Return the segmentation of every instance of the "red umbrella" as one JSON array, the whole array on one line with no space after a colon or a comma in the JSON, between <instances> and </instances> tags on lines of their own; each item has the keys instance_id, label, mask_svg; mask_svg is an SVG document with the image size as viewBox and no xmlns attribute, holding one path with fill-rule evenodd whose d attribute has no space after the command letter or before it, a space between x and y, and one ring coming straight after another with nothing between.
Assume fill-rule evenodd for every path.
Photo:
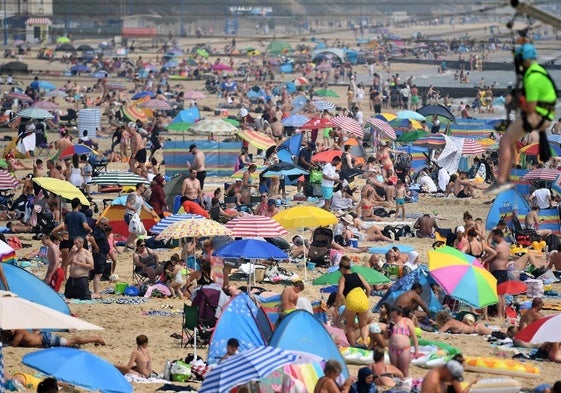
<instances>
[{"instance_id":1,"label":"red umbrella","mask_svg":"<svg viewBox=\"0 0 561 393\"><path fill-rule=\"evenodd\" d=\"M309 83L308 79L304 77L299 77L295 79L294 80L294 84L297 86L308 85Z\"/></svg>"},{"instance_id":2,"label":"red umbrella","mask_svg":"<svg viewBox=\"0 0 561 393\"><path fill-rule=\"evenodd\" d=\"M561 171L551 168L539 168L531 171L525 174L521 179L528 180L536 180L555 181L557 177L561 174Z\"/></svg>"},{"instance_id":3,"label":"red umbrella","mask_svg":"<svg viewBox=\"0 0 561 393\"><path fill-rule=\"evenodd\" d=\"M546 342L557 342L561 341L561 313L541 318L530 324L515 335L515 339L525 342L529 342L535 344L540 344Z\"/></svg>"},{"instance_id":4,"label":"red umbrella","mask_svg":"<svg viewBox=\"0 0 561 393\"><path fill-rule=\"evenodd\" d=\"M523 293L527 291L527 286L523 282L514 280L509 280L501 283L497 286L497 291L498 295L504 295L508 294L513 295L517 295Z\"/></svg>"},{"instance_id":5,"label":"red umbrella","mask_svg":"<svg viewBox=\"0 0 561 393\"><path fill-rule=\"evenodd\" d=\"M0 190L8 190L15 189L18 185L19 183L17 179L10 173L6 171L2 170L0 170Z\"/></svg>"},{"instance_id":6,"label":"red umbrella","mask_svg":"<svg viewBox=\"0 0 561 393\"><path fill-rule=\"evenodd\" d=\"M321 129L335 127L337 126L330 120L325 118L313 118L309 120L299 128L307 130L317 129Z\"/></svg>"},{"instance_id":7,"label":"red umbrella","mask_svg":"<svg viewBox=\"0 0 561 393\"><path fill-rule=\"evenodd\" d=\"M463 144L462 150L462 154L469 155L476 155L481 154L485 152L485 148L479 143L476 140L472 139L465 138Z\"/></svg>"},{"instance_id":8,"label":"red umbrella","mask_svg":"<svg viewBox=\"0 0 561 393\"><path fill-rule=\"evenodd\" d=\"M33 102L33 99L24 93L18 92L9 92L6 96L11 99L17 99L21 101Z\"/></svg>"},{"instance_id":9,"label":"red umbrella","mask_svg":"<svg viewBox=\"0 0 561 393\"><path fill-rule=\"evenodd\" d=\"M320 152L312 156L312 160L318 162L331 162L334 157L341 157L343 151L339 150L326 150L321 152Z\"/></svg>"},{"instance_id":10,"label":"red umbrella","mask_svg":"<svg viewBox=\"0 0 561 393\"><path fill-rule=\"evenodd\" d=\"M231 237L260 237L269 238L286 236L289 232L277 222L271 218L263 216L253 215L249 216L246 216L235 218L226 223L226 227L232 231Z\"/></svg>"},{"instance_id":11,"label":"red umbrella","mask_svg":"<svg viewBox=\"0 0 561 393\"><path fill-rule=\"evenodd\" d=\"M394 129L386 122L380 119L374 118L370 118L366 120L366 123L369 124L375 129L385 135L385 137L389 138L390 140L394 140L398 137L397 136Z\"/></svg>"},{"instance_id":12,"label":"red umbrella","mask_svg":"<svg viewBox=\"0 0 561 393\"><path fill-rule=\"evenodd\" d=\"M332 119L332 122L339 126L342 130L354 135L360 138L362 138L364 134L362 127L357 121L349 117L345 116L337 116Z\"/></svg>"}]
</instances>

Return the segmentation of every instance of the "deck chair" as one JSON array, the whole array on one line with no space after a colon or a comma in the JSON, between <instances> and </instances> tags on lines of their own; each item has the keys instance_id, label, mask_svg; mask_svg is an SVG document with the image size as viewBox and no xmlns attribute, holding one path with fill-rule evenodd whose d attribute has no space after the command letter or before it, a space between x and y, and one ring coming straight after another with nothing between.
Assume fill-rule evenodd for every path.
<instances>
[{"instance_id":1,"label":"deck chair","mask_svg":"<svg viewBox=\"0 0 561 393\"><path fill-rule=\"evenodd\" d=\"M199 318L199 308L196 306L191 306L184 304L182 324L182 328L181 347L183 348L192 343L195 348L196 345L196 341L195 339L198 332Z\"/></svg>"},{"instance_id":2,"label":"deck chair","mask_svg":"<svg viewBox=\"0 0 561 393\"><path fill-rule=\"evenodd\" d=\"M61 122L66 122L68 126L69 125L76 123L78 117L77 115L77 111L73 109L69 108L67 111L67 114L59 117L59 118Z\"/></svg>"},{"instance_id":3,"label":"deck chair","mask_svg":"<svg viewBox=\"0 0 561 393\"><path fill-rule=\"evenodd\" d=\"M145 285L148 285L149 281L149 278L136 267L133 262L132 267L132 275L133 285L137 286L140 288Z\"/></svg>"}]
</instances>

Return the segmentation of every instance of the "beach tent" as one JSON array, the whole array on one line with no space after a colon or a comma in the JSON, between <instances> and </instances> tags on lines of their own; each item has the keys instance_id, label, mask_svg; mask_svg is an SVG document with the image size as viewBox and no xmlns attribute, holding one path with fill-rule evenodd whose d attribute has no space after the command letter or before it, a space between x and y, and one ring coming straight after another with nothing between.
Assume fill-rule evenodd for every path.
<instances>
[{"instance_id":1,"label":"beach tent","mask_svg":"<svg viewBox=\"0 0 561 393\"><path fill-rule=\"evenodd\" d=\"M284 140L279 146L277 151L277 155L279 159L279 161L289 163L293 163L293 157L298 155L302 144L303 134L296 134Z\"/></svg>"},{"instance_id":2,"label":"beach tent","mask_svg":"<svg viewBox=\"0 0 561 393\"><path fill-rule=\"evenodd\" d=\"M258 296L257 299L261 305L263 310L272 324L276 324L279 318L279 314L278 311L281 300L281 294L275 294L270 296ZM313 314L316 319L322 323L327 323L327 317L325 311L321 307L321 301L315 301L310 303L313 310ZM297 299L300 303L300 299L305 299L301 296Z\"/></svg>"},{"instance_id":3,"label":"beach tent","mask_svg":"<svg viewBox=\"0 0 561 393\"><path fill-rule=\"evenodd\" d=\"M200 113L198 107L191 107L193 108L185 109L179 112L173 120L172 123L177 123L181 122L185 123L189 123L193 124L201 118Z\"/></svg>"},{"instance_id":4,"label":"beach tent","mask_svg":"<svg viewBox=\"0 0 561 393\"><path fill-rule=\"evenodd\" d=\"M188 177L186 173L181 173L175 175L168 180L167 179L166 183L163 188L164 193L166 201L168 208L172 209L174 214L176 214L180 207L179 203L175 203L176 196L181 196L183 180Z\"/></svg>"},{"instance_id":5,"label":"beach tent","mask_svg":"<svg viewBox=\"0 0 561 393\"><path fill-rule=\"evenodd\" d=\"M115 199L101 214L98 219L98 223L102 217L107 217L110 221L113 229L113 233L127 237L129 234L128 226L124 220L124 214L126 209L123 201L126 201L127 195L123 195ZM142 209L140 213L140 218L146 229L153 227L156 221L152 215Z\"/></svg>"},{"instance_id":6,"label":"beach tent","mask_svg":"<svg viewBox=\"0 0 561 393\"><path fill-rule=\"evenodd\" d=\"M232 174L232 169L242 146L242 142L216 142L200 140L194 140L192 141L173 141L165 142L164 157L166 164L166 175L172 176L186 172L186 161L192 162L194 158L189 151L189 146L195 143L201 152L205 153L205 168L207 173L207 177L230 177Z\"/></svg>"},{"instance_id":7,"label":"beach tent","mask_svg":"<svg viewBox=\"0 0 561 393\"><path fill-rule=\"evenodd\" d=\"M485 229L488 230L492 230L497 224L500 219L505 216L510 214L513 210L517 210L519 219L522 220L529 211L529 207L528 203L520 193L514 189L506 190L498 194L488 212Z\"/></svg>"},{"instance_id":8,"label":"beach tent","mask_svg":"<svg viewBox=\"0 0 561 393\"><path fill-rule=\"evenodd\" d=\"M266 50L267 53L276 55L288 53L292 48L288 42L283 40L273 40L267 45Z\"/></svg>"},{"instance_id":9,"label":"beach tent","mask_svg":"<svg viewBox=\"0 0 561 393\"><path fill-rule=\"evenodd\" d=\"M359 142L356 138L349 138L345 143L345 145L350 145L351 147L350 149L350 153L355 161L355 163L354 167L359 167L366 163L366 155L364 147Z\"/></svg>"},{"instance_id":10,"label":"beach tent","mask_svg":"<svg viewBox=\"0 0 561 393\"><path fill-rule=\"evenodd\" d=\"M530 171L526 169L512 169L509 176L510 182L514 184L514 189L520 193L521 195L526 196L531 193L531 182L523 177Z\"/></svg>"},{"instance_id":11,"label":"beach tent","mask_svg":"<svg viewBox=\"0 0 561 393\"><path fill-rule=\"evenodd\" d=\"M428 266L422 265L417 269L412 271L394 283L381 298L374 308L372 312L379 312L381 305L385 303L393 304L399 295L407 291L411 290L412 285L417 282L423 286L423 292L421 296L427 305L433 317L440 311L443 309L441 304L429 285L435 282L429 275Z\"/></svg>"},{"instance_id":12,"label":"beach tent","mask_svg":"<svg viewBox=\"0 0 561 393\"><path fill-rule=\"evenodd\" d=\"M345 58L345 53L343 49L337 48L325 48L323 49L318 49L313 51L311 55L312 59L313 62L317 62L318 60L322 60L326 58L332 57L336 57L337 58L342 62L344 62Z\"/></svg>"},{"instance_id":13,"label":"beach tent","mask_svg":"<svg viewBox=\"0 0 561 393\"><path fill-rule=\"evenodd\" d=\"M234 338L238 340L240 345L239 352L259 346L266 346L272 334L272 326L266 315L260 307L259 309L248 294L241 294L232 298L224 308L216 324L209 347L207 364L216 364L226 353L227 342L230 338Z\"/></svg>"},{"instance_id":14,"label":"beach tent","mask_svg":"<svg viewBox=\"0 0 561 393\"><path fill-rule=\"evenodd\" d=\"M48 285L33 274L22 268L8 263L2 265L7 282L10 287L10 291L22 298L55 310L65 314L70 315L70 310L64 299ZM0 281L0 290L8 290L4 287Z\"/></svg>"},{"instance_id":15,"label":"beach tent","mask_svg":"<svg viewBox=\"0 0 561 393\"><path fill-rule=\"evenodd\" d=\"M270 346L287 350L302 351L316 355L324 359L336 359L343 367L343 374L346 379L350 376L345 361L332 338L323 325L313 315L306 311L300 310L296 310L283 318L277 327L269 343Z\"/></svg>"}]
</instances>

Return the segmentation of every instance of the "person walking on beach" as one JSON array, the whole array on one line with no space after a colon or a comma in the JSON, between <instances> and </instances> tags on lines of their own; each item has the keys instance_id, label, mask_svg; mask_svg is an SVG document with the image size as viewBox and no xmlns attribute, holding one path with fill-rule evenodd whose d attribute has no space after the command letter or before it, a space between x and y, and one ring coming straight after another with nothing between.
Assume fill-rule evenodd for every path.
<instances>
[{"instance_id":1,"label":"person walking on beach","mask_svg":"<svg viewBox=\"0 0 561 393\"><path fill-rule=\"evenodd\" d=\"M144 141L137 129L137 125L131 121L128 125L128 129L130 136L131 155L129 161L129 167L131 173L136 173L136 166L137 162L141 169L140 173L145 173L146 171L145 165L147 158L147 150L146 152Z\"/></svg>"},{"instance_id":2,"label":"person walking on beach","mask_svg":"<svg viewBox=\"0 0 561 393\"><path fill-rule=\"evenodd\" d=\"M61 260L59 247L60 239L56 233L51 233L50 235L44 234L42 237L42 244L47 247L46 259L48 264L47 271L45 275L44 282L58 292L64 279L64 270L61 266Z\"/></svg>"},{"instance_id":3,"label":"person walking on beach","mask_svg":"<svg viewBox=\"0 0 561 393\"><path fill-rule=\"evenodd\" d=\"M198 174L197 170L192 168L190 171L189 176L183 180L182 187L182 196L193 202L200 203L202 202L202 196L203 196L201 183L198 178Z\"/></svg>"},{"instance_id":4,"label":"person walking on beach","mask_svg":"<svg viewBox=\"0 0 561 393\"><path fill-rule=\"evenodd\" d=\"M70 251L67 259L69 267L69 277L67 280L65 288L65 294L66 298L71 299L90 300L91 296L89 288L89 272L94 268L94 264L92 255L88 250L84 248L84 239L78 236L74 238L74 245Z\"/></svg>"},{"instance_id":5,"label":"person walking on beach","mask_svg":"<svg viewBox=\"0 0 561 393\"><path fill-rule=\"evenodd\" d=\"M189 148L189 152L193 154L194 158L193 162L190 166L190 169L196 171L196 177L199 181L201 190L205 189L204 188L204 182L206 178L205 161L205 155L195 144L191 144Z\"/></svg>"},{"instance_id":6,"label":"person walking on beach","mask_svg":"<svg viewBox=\"0 0 561 393\"><path fill-rule=\"evenodd\" d=\"M548 72L537 63L537 51L531 43L524 43L515 50L515 64L517 71L523 73L523 95L519 97L520 116L510 124L500 141L499 148L498 174L495 182L486 192L493 195L513 186L507 182L515 157L514 151L515 145L525 133L529 133L535 130L540 133L540 151L549 149L545 132L550 126L555 117L555 105L557 98L556 87Z\"/></svg>"},{"instance_id":7,"label":"person walking on beach","mask_svg":"<svg viewBox=\"0 0 561 393\"><path fill-rule=\"evenodd\" d=\"M495 229L491 231L491 238L494 245L493 250L488 250L488 256L482 260L484 265L488 264L490 273L497 279L497 285L507 281L508 277L507 265L508 265L510 254L510 246L505 240L503 231L499 229ZM500 320L504 320L504 312L505 302L504 295L498 295L498 304L497 306L498 310L497 315Z\"/></svg>"}]
</instances>

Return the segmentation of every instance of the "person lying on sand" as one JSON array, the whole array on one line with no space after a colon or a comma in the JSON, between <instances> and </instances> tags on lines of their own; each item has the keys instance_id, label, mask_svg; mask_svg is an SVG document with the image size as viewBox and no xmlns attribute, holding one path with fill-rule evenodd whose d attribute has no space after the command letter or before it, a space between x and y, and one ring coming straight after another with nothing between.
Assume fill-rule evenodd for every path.
<instances>
[{"instance_id":1,"label":"person lying on sand","mask_svg":"<svg viewBox=\"0 0 561 393\"><path fill-rule=\"evenodd\" d=\"M149 378L152 376L151 361L151 356L148 350L148 337L142 334L136 337L137 348L131 354L129 362L126 366L122 366L116 365L115 367L124 375L131 373L145 378Z\"/></svg>"},{"instance_id":2,"label":"person lying on sand","mask_svg":"<svg viewBox=\"0 0 561 393\"><path fill-rule=\"evenodd\" d=\"M14 330L6 330L2 332L2 343L15 347L37 347L41 348L58 347L72 347L92 343L99 345L106 345L106 343L102 336L96 335L81 337L64 338L56 335L48 331L36 331L32 332L22 329L18 329Z\"/></svg>"},{"instance_id":3,"label":"person lying on sand","mask_svg":"<svg viewBox=\"0 0 561 393\"><path fill-rule=\"evenodd\" d=\"M446 312L439 312L436 317L436 324L438 327L438 333L465 334L490 335L493 331L480 322L476 322L472 319L465 319L461 321L454 319L451 315ZM466 318L472 315L466 314Z\"/></svg>"}]
</instances>

